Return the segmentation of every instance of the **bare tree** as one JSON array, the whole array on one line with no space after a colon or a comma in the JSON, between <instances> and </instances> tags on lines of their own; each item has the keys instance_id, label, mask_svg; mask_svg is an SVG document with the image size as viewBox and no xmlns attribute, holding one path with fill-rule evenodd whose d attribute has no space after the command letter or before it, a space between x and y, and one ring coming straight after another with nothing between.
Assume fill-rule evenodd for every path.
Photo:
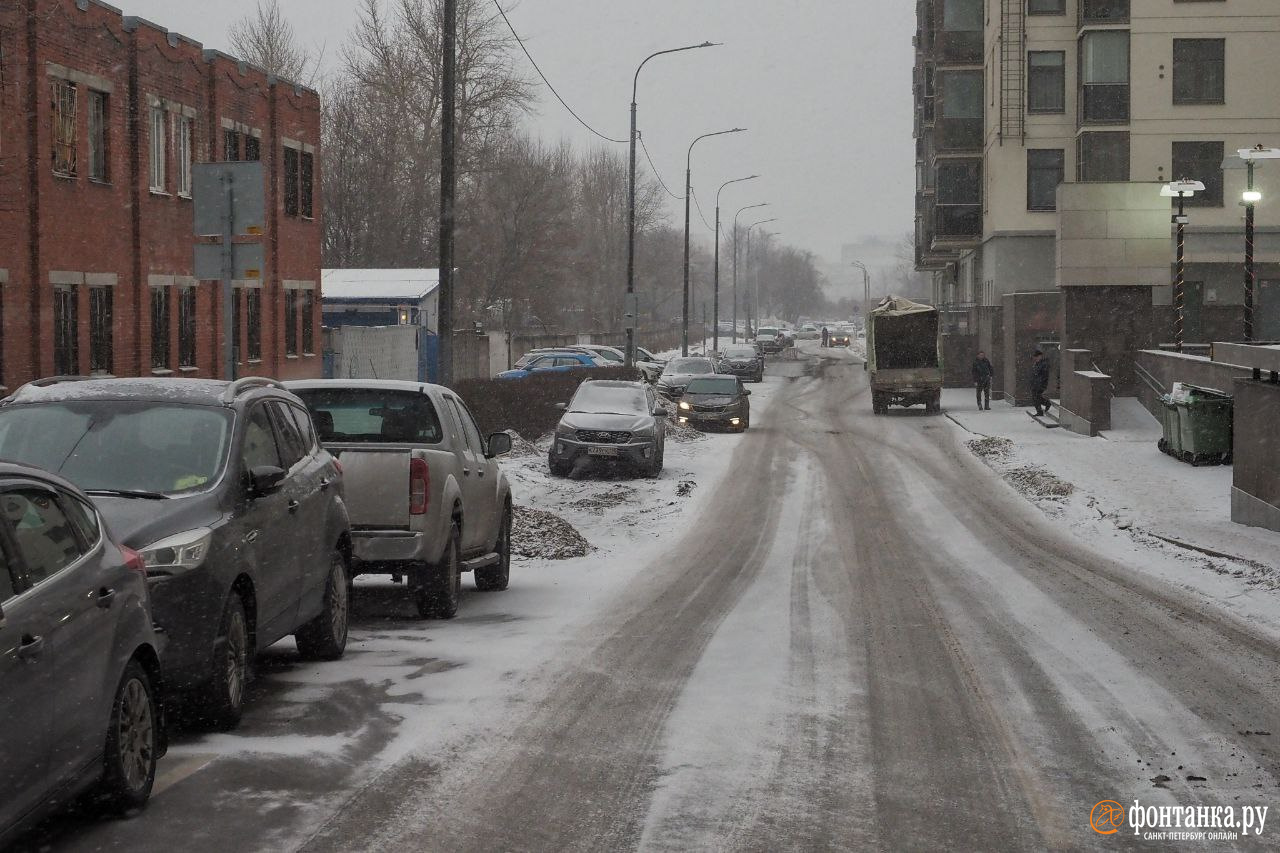
<instances>
[{"instance_id":1,"label":"bare tree","mask_svg":"<svg viewBox=\"0 0 1280 853\"><path fill-rule=\"evenodd\" d=\"M233 23L230 28L229 37L232 48L241 59L258 66L269 73L292 82L312 85L319 67L320 57L310 55L299 46L293 26L282 13L278 0L259 0L255 12Z\"/></svg>"}]
</instances>

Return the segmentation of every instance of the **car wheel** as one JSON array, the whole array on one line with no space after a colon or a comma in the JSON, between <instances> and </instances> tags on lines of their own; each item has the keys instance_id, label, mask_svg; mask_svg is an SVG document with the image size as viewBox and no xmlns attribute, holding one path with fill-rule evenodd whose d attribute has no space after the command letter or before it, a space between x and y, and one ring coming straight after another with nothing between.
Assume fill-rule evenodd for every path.
<instances>
[{"instance_id":1,"label":"car wheel","mask_svg":"<svg viewBox=\"0 0 1280 853\"><path fill-rule=\"evenodd\" d=\"M664 468L664 442L658 441L655 447L653 458L649 461L645 471L645 475L650 478L655 478L659 477Z\"/></svg>"},{"instance_id":2,"label":"car wheel","mask_svg":"<svg viewBox=\"0 0 1280 853\"><path fill-rule=\"evenodd\" d=\"M739 432L745 432L749 429L750 425L750 415L748 414L742 418L739 427Z\"/></svg>"},{"instance_id":3,"label":"car wheel","mask_svg":"<svg viewBox=\"0 0 1280 853\"><path fill-rule=\"evenodd\" d=\"M238 594L233 591L229 597L219 634L220 646L215 649L215 670L212 680L205 688L196 709L199 716L215 729L226 730L233 729L239 724L243 711L245 692L251 676L251 663L250 642L244 605Z\"/></svg>"},{"instance_id":4,"label":"car wheel","mask_svg":"<svg viewBox=\"0 0 1280 853\"><path fill-rule=\"evenodd\" d=\"M416 602L420 616L424 618L451 619L458 613L461 588L460 569L461 559L460 532L458 526L454 524L440 565L428 566L420 578L420 584L416 592Z\"/></svg>"},{"instance_id":5,"label":"car wheel","mask_svg":"<svg viewBox=\"0 0 1280 853\"><path fill-rule=\"evenodd\" d=\"M342 657L347 642L349 626L349 583L345 557L340 550L335 549L331 557L331 565L326 582L322 612L295 633L295 638L300 655L306 660L335 660Z\"/></svg>"},{"instance_id":6,"label":"car wheel","mask_svg":"<svg viewBox=\"0 0 1280 853\"><path fill-rule=\"evenodd\" d=\"M550 472L553 476L560 477L566 477L572 472L572 463L559 460L553 455L549 455L548 460Z\"/></svg>"},{"instance_id":7,"label":"car wheel","mask_svg":"<svg viewBox=\"0 0 1280 853\"><path fill-rule=\"evenodd\" d=\"M107 735L105 755L105 771L98 790L109 810L125 812L143 807L149 798L154 784L159 751L159 721L158 706L150 679L141 665L133 659L125 669L114 699Z\"/></svg>"},{"instance_id":8,"label":"car wheel","mask_svg":"<svg viewBox=\"0 0 1280 853\"><path fill-rule=\"evenodd\" d=\"M494 550L498 555L498 564L484 569L475 569L476 588L482 592L502 592L511 583L511 507L506 507L502 512L502 523L498 528L498 542Z\"/></svg>"}]
</instances>

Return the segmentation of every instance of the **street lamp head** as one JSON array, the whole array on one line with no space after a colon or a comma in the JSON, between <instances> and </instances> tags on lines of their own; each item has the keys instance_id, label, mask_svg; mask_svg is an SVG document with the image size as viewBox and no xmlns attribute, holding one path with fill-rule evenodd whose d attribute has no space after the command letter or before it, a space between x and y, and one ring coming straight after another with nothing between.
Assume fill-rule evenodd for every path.
<instances>
[{"instance_id":1,"label":"street lamp head","mask_svg":"<svg viewBox=\"0 0 1280 853\"><path fill-rule=\"evenodd\" d=\"M1255 204L1261 202L1263 198L1261 191L1255 190L1246 190L1243 194L1243 201L1247 204Z\"/></svg>"},{"instance_id":2,"label":"street lamp head","mask_svg":"<svg viewBox=\"0 0 1280 853\"><path fill-rule=\"evenodd\" d=\"M1272 159L1280 159L1280 148L1267 147L1260 145L1253 148L1237 150L1241 160L1250 161Z\"/></svg>"},{"instance_id":3,"label":"street lamp head","mask_svg":"<svg viewBox=\"0 0 1280 853\"><path fill-rule=\"evenodd\" d=\"M1201 182L1188 179L1182 179L1182 180L1171 182L1163 186L1160 193L1162 197L1177 198L1190 198L1197 192L1203 192L1206 186Z\"/></svg>"}]
</instances>

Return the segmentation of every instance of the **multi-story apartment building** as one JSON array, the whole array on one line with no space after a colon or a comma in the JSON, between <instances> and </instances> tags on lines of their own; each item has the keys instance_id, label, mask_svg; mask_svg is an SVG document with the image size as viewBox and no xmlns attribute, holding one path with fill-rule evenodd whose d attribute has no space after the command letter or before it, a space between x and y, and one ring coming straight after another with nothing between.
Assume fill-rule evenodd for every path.
<instances>
[{"instance_id":1,"label":"multi-story apartment building","mask_svg":"<svg viewBox=\"0 0 1280 853\"><path fill-rule=\"evenodd\" d=\"M1064 221L1056 208L1060 182L1143 184L1114 190L1118 206L1124 193L1158 193L1159 185L1185 177L1202 181L1207 189L1190 203L1185 331L1189 342L1240 337L1243 321L1243 169L1236 150L1257 145L1280 146L1280 103L1274 81L1280 79L1280 5L1273 0L919 0L916 45L917 265L934 273L935 296L962 330L974 307L999 306L1005 293L1053 290L1060 286L1058 233ZM1280 165L1280 161L1256 172L1264 201L1257 209L1257 337L1280 339ZM1163 327L1171 322L1171 286L1151 287L1157 340L1169 340ZM1152 268L1152 257L1115 257L1108 266L1109 285L1146 283L1125 273L1127 266ZM1159 249L1154 265L1172 265L1172 241Z\"/></svg>"},{"instance_id":2,"label":"multi-story apartment building","mask_svg":"<svg viewBox=\"0 0 1280 853\"><path fill-rule=\"evenodd\" d=\"M221 287L194 277L193 164L206 160L262 160L266 177L265 262L259 278L235 282L231 337L239 351L240 373L290 378L319 376L321 216L319 186L320 103L316 92L280 79L96 0L11 0L0 3L0 388L12 388L38 377L61 374L221 376L223 335Z\"/></svg>"}]
</instances>

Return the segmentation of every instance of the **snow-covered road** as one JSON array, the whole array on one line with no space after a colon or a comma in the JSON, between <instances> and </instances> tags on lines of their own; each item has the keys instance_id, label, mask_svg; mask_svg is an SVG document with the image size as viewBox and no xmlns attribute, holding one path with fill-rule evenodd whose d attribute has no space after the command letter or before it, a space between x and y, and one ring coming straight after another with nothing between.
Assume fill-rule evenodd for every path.
<instances>
[{"instance_id":1,"label":"snow-covered road","mask_svg":"<svg viewBox=\"0 0 1280 853\"><path fill-rule=\"evenodd\" d=\"M872 417L863 372L848 352L827 352L779 367L757 398L753 429L745 437L715 436L669 449L667 477L635 485L603 479L547 486L517 459L512 476L530 500L563 508L599 552L574 561L522 563L507 594L471 597L454 623L418 623L392 586L361 587L359 632L346 662L302 666L284 646L269 653L246 728L232 735L183 740L168 760L166 788L135 822L85 826L55 839L58 848L89 850L656 850L1127 849L1140 845L1128 831L1106 838L1090 830L1089 812L1101 799L1148 805L1276 805L1280 784L1280 691L1275 634L1082 542L1031 505L970 453L953 423L917 410Z\"/></svg>"}]
</instances>

